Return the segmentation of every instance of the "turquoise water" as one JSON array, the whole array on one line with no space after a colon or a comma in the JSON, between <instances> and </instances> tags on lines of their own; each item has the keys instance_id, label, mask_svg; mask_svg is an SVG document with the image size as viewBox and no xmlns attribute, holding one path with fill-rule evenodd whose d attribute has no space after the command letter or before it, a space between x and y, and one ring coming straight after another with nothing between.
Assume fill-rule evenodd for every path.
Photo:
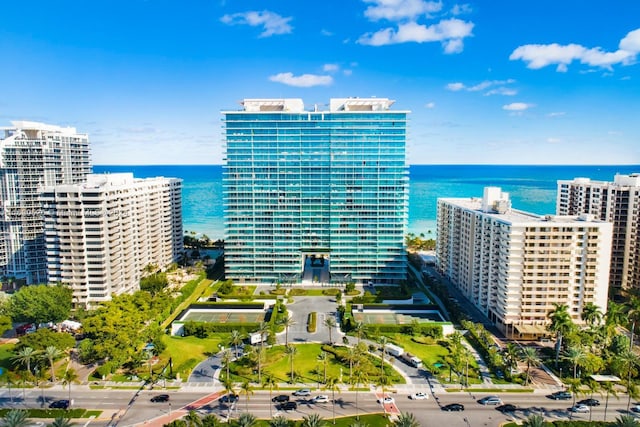
<instances>
[{"instance_id":1,"label":"turquoise water","mask_svg":"<svg viewBox=\"0 0 640 427\"><path fill-rule=\"evenodd\" d=\"M410 167L409 232L435 234L436 210L437 197L481 197L484 186L497 186L510 193L514 208L540 214L555 213L555 208L557 180L587 177L596 180L612 180L615 174L640 173L640 165L630 166L526 166L501 165L415 165ZM223 238L222 179L222 166L110 166L94 166L94 173L134 172L134 176L142 178L156 176L177 177L183 179L183 221L185 230L203 233L214 239Z\"/></svg>"}]
</instances>

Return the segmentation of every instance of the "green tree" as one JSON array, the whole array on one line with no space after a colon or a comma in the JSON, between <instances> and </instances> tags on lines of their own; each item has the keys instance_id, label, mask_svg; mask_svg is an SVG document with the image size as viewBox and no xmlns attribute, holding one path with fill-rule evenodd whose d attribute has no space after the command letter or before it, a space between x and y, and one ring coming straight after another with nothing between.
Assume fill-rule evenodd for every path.
<instances>
[{"instance_id":1,"label":"green tree","mask_svg":"<svg viewBox=\"0 0 640 427\"><path fill-rule=\"evenodd\" d=\"M303 417L302 427L322 427L326 425L326 424L323 419L320 415L316 413L312 413L312 414Z\"/></svg>"},{"instance_id":2,"label":"green tree","mask_svg":"<svg viewBox=\"0 0 640 427\"><path fill-rule=\"evenodd\" d=\"M237 421L238 427L253 427L257 425L257 421L256 417L252 414L247 412L243 412L245 413L241 413Z\"/></svg>"},{"instance_id":3,"label":"green tree","mask_svg":"<svg viewBox=\"0 0 640 427\"><path fill-rule=\"evenodd\" d=\"M548 326L548 330L556 334L556 350L555 365L557 367L561 349L563 336L565 336L573 327L573 323L568 310L568 306L563 304L554 303L554 308L548 315L550 322Z\"/></svg>"},{"instance_id":4,"label":"green tree","mask_svg":"<svg viewBox=\"0 0 640 427\"><path fill-rule=\"evenodd\" d=\"M34 323L37 324L51 322L58 323L68 318L72 308L72 289L66 286L60 284L55 286L41 285L37 285L25 286L19 289L11 298L9 304L9 310L13 321Z\"/></svg>"},{"instance_id":5,"label":"green tree","mask_svg":"<svg viewBox=\"0 0 640 427\"><path fill-rule=\"evenodd\" d=\"M31 367L31 362L35 360L39 356L40 352L35 350L30 347L24 347L18 351L16 355L12 357L14 363L18 363L24 366L29 374L32 374Z\"/></svg>"},{"instance_id":6,"label":"green tree","mask_svg":"<svg viewBox=\"0 0 640 427\"><path fill-rule=\"evenodd\" d=\"M294 361L295 355L297 350L295 346L291 345L290 345L286 347L285 348L285 352L288 356L290 361L290 380L292 384L295 382Z\"/></svg>"},{"instance_id":7,"label":"green tree","mask_svg":"<svg viewBox=\"0 0 640 427\"><path fill-rule=\"evenodd\" d=\"M240 390L240 394L245 395L245 409L247 413L248 411L248 406L250 398L251 397L249 396L254 394L253 388L249 381L244 381L241 385Z\"/></svg>"},{"instance_id":8,"label":"green tree","mask_svg":"<svg viewBox=\"0 0 640 427\"><path fill-rule=\"evenodd\" d=\"M285 346L289 345L288 344L288 332L290 327L296 324L296 322L291 317L287 316L281 319L279 323L285 328Z\"/></svg>"},{"instance_id":9,"label":"green tree","mask_svg":"<svg viewBox=\"0 0 640 427\"><path fill-rule=\"evenodd\" d=\"M348 347L347 349L347 353L345 357L349 364L349 382L353 381L352 380L353 372L353 366L356 361L360 358L360 354L359 354L357 349L353 347Z\"/></svg>"},{"instance_id":10,"label":"green tree","mask_svg":"<svg viewBox=\"0 0 640 427\"><path fill-rule=\"evenodd\" d=\"M262 356L264 352L264 344L265 340L264 337L269 335L270 330L269 329L269 325L265 322L260 322L257 332L261 337L259 349L257 358L258 364L258 383L262 383L262 376L261 378L262 370Z\"/></svg>"},{"instance_id":11,"label":"green tree","mask_svg":"<svg viewBox=\"0 0 640 427\"><path fill-rule=\"evenodd\" d=\"M586 363L587 359L587 355L581 348L577 347L570 347L564 352L563 359L564 359L571 363L573 370L573 379L576 379L577 373L577 368L582 366Z\"/></svg>"},{"instance_id":12,"label":"green tree","mask_svg":"<svg viewBox=\"0 0 640 427\"><path fill-rule=\"evenodd\" d=\"M581 316L582 318L589 326L592 330L596 326L601 322L603 318L603 314L599 307L592 302L589 302L584 305L583 310Z\"/></svg>"},{"instance_id":13,"label":"green tree","mask_svg":"<svg viewBox=\"0 0 640 427\"><path fill-rule=\"evenodd\" d=\"M187 427L200 427L202 426L202 422L198 414L195 410L190 410L186 416L185 415L184 420L186 423Z\"/></svg>"},{"instance_id":14,"label":"green tree","mask_svg":"<svg viewBox=\"0 0 640 427\"><path fill-rule=\"evenodd\" d=\"M48 427L71 427L75 425L69 418L58 416L60 417L56 417L52 423L48 424Z\"/></svg>"},{"instance_id":15,"label":"green tree","mask_svg":"<svg viewBox=\"0 0 640 427\"><path fill-rule=\"evenodd\" d=\"M527 419L523 421L523 427L544 427L545 423L544 418L540 415L535 414L537 415L532 415L527 418Z\"/></svg>"},{"instance_id":16,"label":"green tree","mask_svg":"<svg viewBox=\"0 0 640 427\"><path fill-rule=\"evenodd\" d=\"M228 349L224 351L222 356L221 361L223 365L226 369L226 378L230 380L230 365L232 361L232 356L231 351L232 350Z\"/></svg>"},{"instance_id":17,"label":"green tree","mask_svg":"<svg viewBox=\"0 0 640 427\"><path fill-rule=\"evenodd\" d=\"M47 360L49 363L51 371L51 381L54 382L56 381L55 370L55 360L59 358L63 353L59 349L54 346L48 346L42 354L42 358Z\"/></svg>"},{"instance_id":18,"label":"green tree","mask_svg":"<svg viewBox=\"0 0 640 427\"><path fill-rule=\"evenodd\" d=\"M290 427L291 423L290 424L289 420L282 416L278 416L274 418L273 417L269 417L272 418L268 425L271 427Z\"/></svg>"},{"instance_id":19,"label":"green tree","mask_svg":"<svg viewBox=\"0 0 640 427\"><path fill-rule=\"evenodd\" d=\"M330 316L325 319L324 324L328 329L329 335L329 340L331 345L333 345L332 334L333 330L336 326L336 322L334 318L335 317Z\"/></svg>"},{"instance_id":20,"label":"green tree","mask_svg":"<svg viewBox=\"0 0 640 427\"><path fill-rule=\"evenodd\" d=\"M156 272L156 273L143 277L140 281L140 288L141 290L150 292L153 296L161 292L168 286L169 282L166 273L162 272Z\"/></svg>"},{"instance_id":21,"label":"green tree","mask_svg":"<svg viewBox=\"0 0 640 427\"><path fill-rule=\"evenodd\" d=\"M367 383L369 380L367 373L362 369L357 369L354 377L355 387L355 402L356 416L356 420L359 420L358 393L359 391L359 385Z\"/></svg>"},{"instance_id":22,"label":"green tree","mask_svg":"<svg viewBox=\"0 0 640 427\"><path fill-rule=\"evenodd\" d=\"M365 334L366 330L364 323L361 321L356 321L352 329L353 331L356 335L358 340L358 344L360 344L362 338Z\"/></svg>"},{"instance_id":23,"label":"green tree","mask_svg":"<svg viewBox=\"0 0 640 427\"><path fill-rule=\"evenodd\" d=\"M230 340L231 345L234 347L235 356L237 359L238 355L238 347L243 341L243 337L240 331L234 329L234 330L231 331Z\"/></svg>"},{"instance_id":24,"label":"green tree","mask_svg":"<svg viewBox=\"0 0 640 427\"><path fill-rule=\"evenodd\" d=\"M327 370L328 356L326 352L325 351L321 351L317 358L319 362L323 364L324 375L323 376L323 383L326 383L327 379Z\"/></svg>"},{"instance_id":25,"label":"green tree","mask_svg":"<svg viewBox=\"0 0 640 427\"><path fill-rule=\"evenodd\" d=\"M67 386L68 388L68 398L71 403L71 384L78 381L79 377L76 371L72 368L68 368L65 372L63 376L63 386Z\"/></svg>"},{"instance_id":26,"label":"green tree","mask_svg":"<svg viewBox=\"0 0 640 427\"><path fill-rule=\"evenodd\" d=\"M263 380L263 384L262 382L263 387L265 387L269 389L269 400L271 403L272 399L272 393L274 388L278 388L279 387L277 382L275 378L271 375L266 375ZM270 418L272 418L272 405L269 403Z\"/></svg>"},{"instance_id":27,"label":"green tree","mask_svg":"<svg viewBox=\"0 0 640 427\"><path fill-rule=\"evenodd\" d=\"M380 375L382 379L383 377L384 379L385 375L384 365L386 353L386 345L388 344L388 340L386 336L381 336L378 341L380 343L381 347L381 371Z\"/></svg>"},{"instance_id":28,"label":"green tree","mask_svg":"<svg viewBox=\"0 0 640 427\"><path fill-rule=\"evenodd\" d=\"M339 387L339 382L338 378L334 377L328 377L325 383L324 389L327 390L331 391L332 395L332 402L333 420L333 424L337 423L336 422L335 413L335 406L336 402L335 397L335 392L340 390Z\"/></svg>"},{"instance_id":29,"label":"green tree","mask_svg":"<svg viewBox=\"0 0 640 427\"><path fill-rule=\"evenodd\" d=\"M523 347L520 357L521 359L527 366L526 373L525 385L529 384L530 378L530 372L531 368L539 365L541 361L536 348L532 347Z\"/></svg>"},{"instance_id":30,"label":"green tree","mask_svg":"<svg viewBox=\"0 0 640 427\"><path fill-rule=\"evenodd\" d=\"M201 418L202 424L201 422L202 427L217 427L221 426L221 424L216 416L212 414L208 414Z\"/></svg>"},{"instance_id":31,"label":"green tree","mask_svg":"<svg viewBox=\"0 0 640 427\"><path fill-rule=\"evenodd\" d=\"M11 317L10 316L5 314L1 314L0 317L0 336L4 334L6 331L11 330L13 326Z\"/></svg>"},{"instance_id":32,"label":"green tree","mask_svg":"<svg viewBox=\"0 0 640 427\"><path fill-rule=\"evenodd\" d=\"M640 426L640 424L636 418L632 415L627 414L623 414L616 418L615 424L613 424L617 427L636 427Z\"/></svg>"},{"instance_id":33,"label":"green tree","mask_svg":"<svg viewBox=\"0 0 640 427\"><path fill-rule=\"evenodd\" d=\"M414 415L411 413L401 413L396 421L394 421L393 426L396 427L420 427L420 423L416 420Z\"/></svg>"},{"instance_id":34,"label":"green tree","mask_svg":"<svg viewBox=\"0 0 640 427\"><path fill-rule=\"evenodd\" d=\"M15 409L7 412L2 419L0 423L1 427L26 427L28 424L28 418L27 420L28 412L25 410L19 410Z\"/></svg>"},{"instance_id":35,"label":"green tree","mask_svg":"<svg viewBox=\"0 0 640 427\"><path fill-rule=\"evenodd\" d=\"M48 328L41 328L32 333L22 336L19 343L18 348L26 347L30 347L36 350L45 350L47 347L52 346L64 351L71 348L75 347L76 341L71 334L64 332L56 332Z\"/></svg>"}]
</instances>

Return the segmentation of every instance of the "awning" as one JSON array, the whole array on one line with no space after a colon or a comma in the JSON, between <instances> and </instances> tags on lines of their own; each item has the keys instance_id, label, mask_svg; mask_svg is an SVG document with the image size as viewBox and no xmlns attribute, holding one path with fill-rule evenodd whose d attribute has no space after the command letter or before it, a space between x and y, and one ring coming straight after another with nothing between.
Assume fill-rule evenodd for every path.
<instances>
[{"instance_id":1,"label":"awning","mask_svg":"<svg viewBox=\"0 0 640 427\"><path fill-rule=\"evenodd\" d=\"M541 335L549 333L544 325L530 325L524 324L522 325L513 325L514 329L520 334L535 335Z\"/></svg>"}]
</instances>

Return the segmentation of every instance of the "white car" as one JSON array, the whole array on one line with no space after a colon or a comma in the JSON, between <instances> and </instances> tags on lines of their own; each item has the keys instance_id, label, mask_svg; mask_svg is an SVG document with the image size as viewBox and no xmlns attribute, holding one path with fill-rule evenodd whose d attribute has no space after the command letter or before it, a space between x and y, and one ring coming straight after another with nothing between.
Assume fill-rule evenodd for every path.
<instances>
[{"instance_id":1,"label":"white car","mask_svg":"<svg viewBox=\"0 0 640 427\"><path fill-rule=\"evenodd\" d=\"M328 403L329 401L329 397L326 395L318 395L312 399L313 403Z\"/></svg>"},{"instance_id":2,"label":"white car","mask_svg":"<svg viewBox=\"0 0 640 427\"><path fill-rule=\"evenodd\" d=\"M421 400L428 399L428 394L427 394L423 392L418 392L408 396L413 400Z\"/></svg>"},{"instance_id":3,"label":"white car","mask_svg":"<svg viewBox=\"0 0 640 427\"><path fill-rule=\"evenodd\" d=\"M580 405L576 405L570 408L571 413L572 412L579 413L588 413L591 411L590 410L589 406L581 404Z\"/></svg>"},{"instance_id":4,"label":"white car","mask_svg":"<svg viewBox=\"0 0 640 427\"><path fill-rule=\"evenodd\" d=\"M294 396L301 396L299 397L306 396L310 396L311 394L311 393L310 389L302 388L304 389L300 389L294 392L293 393Z\"/></svg>"},{"instance_id":5,"label":"white car","mask_svg":"<svg viewBox=\"0 0 640 427\"><path fill-rule=\"evenodd\" d=\"M382 399L378 399L378 403L387 404L392 404L395 402L393 397L391 397L387 396Z\"/></svg>"}]
</instances>

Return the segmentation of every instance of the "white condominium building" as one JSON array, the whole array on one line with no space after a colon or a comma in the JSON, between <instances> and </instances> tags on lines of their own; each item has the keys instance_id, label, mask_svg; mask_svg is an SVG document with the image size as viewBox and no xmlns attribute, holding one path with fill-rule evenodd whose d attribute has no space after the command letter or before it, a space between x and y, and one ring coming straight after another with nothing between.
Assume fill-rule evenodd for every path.
<instances>
[{"instance_id":1,"label":"white condominium building","mask_svg":"<svg viewBox=\"0 0 640 427\"><path fill-rule=\"evenodd\" d=\"M640 173L626 175L616 175L613 182L599 181L593 181L588 178L576 178L572 180L558 180L557 204L556 208L558 215L574 215L584 213L591 214L597 218L613 223L613 235L610 276L609 281L612 290L617 290L629 288L640 288Z\"/></svg>"},{"instance_id":2,"label":"white condominium building","mask_svg":"<svg viewBox=\"0 0 640 427\"><path fill-rule=\"evenodd\" d=\"M183 251L183 239L181 203L181 180L173 178L162 178L135 179L131 173L89 175L86 183L75 185L62 185L45 188L42 197L45 219L45 229L49 282L67 284L73 289L74 303L86 306L108 300L114 295L132 292L138 289L144 268L150 264L163 267L177 260Z\"/></svg>"},{"instance_id":3,"label":"white condominium building","mask_svg":"<svg viewBox=\"0 0 640 427\"><path fill-rule=\"evenodd\" d=\"M75 128L57 126L25 121L12 121L12 126L0 128L0 277L24 284L46 283L47 277L47 266L43 233L43 219L39 196L39 188L46 186L81 183L91 171L88 135L77 133Z\"/></svg>"},{"instance_id":4,"label":"white condominium building","mask_svg":"<svg viewBox=\"0 0 640 427\"><path fill-rule=\"evenodd\" d=\"M611 249L612 224L585 216L541 216L512 209L508 195L495 187L486 187L483 198L462 198L438 199L437 226L437 267L464 295L508 336L523 339L536 338L547 334L545 328L549 321L548 315L554 308L554 303L567 305L574 321L580 324L583 307L590 301L606 312L608 287L609 264Z\"/></svg>"}]
</instances>

